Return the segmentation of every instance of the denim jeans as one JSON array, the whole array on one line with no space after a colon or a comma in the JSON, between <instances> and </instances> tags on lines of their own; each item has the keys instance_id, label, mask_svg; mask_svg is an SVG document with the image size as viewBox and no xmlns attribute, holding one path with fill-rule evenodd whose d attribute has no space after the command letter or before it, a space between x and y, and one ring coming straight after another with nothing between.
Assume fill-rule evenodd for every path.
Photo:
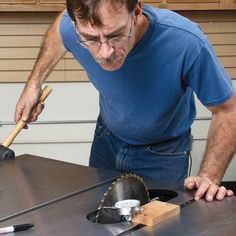
<instances>
[{"instance_id":1,"label":"denim jeans","mask_svg":"<svg viewBox=\"0 0 236 236\"><path fill-rule=\"evenodd\" d=\"M148 145L131 145L124 142L117 138L105 125L101 117L99 117L97 123L93 142L90 155L89 166L98 168L114 170L126 173L131 173L136 174L142 177L146 177L152 179L172 182L178 184L182 184L185 178L187 177L189 156L191 140L190 131L179 137L166 141Z\"/></svg>"}]
</instances>

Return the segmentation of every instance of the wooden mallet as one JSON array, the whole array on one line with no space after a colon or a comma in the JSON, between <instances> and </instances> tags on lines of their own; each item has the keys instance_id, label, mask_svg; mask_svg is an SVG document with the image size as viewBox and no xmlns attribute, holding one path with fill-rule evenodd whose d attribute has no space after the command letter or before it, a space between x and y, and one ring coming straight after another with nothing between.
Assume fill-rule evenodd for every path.
<instances>
[{"instance_id":1,"label":"wooden mallet","mask_svg":"<svg viewBox=\"0 0 236 236\"><path fill-rule=\"evenodd\" d=\"M2 144L0 144L0 161L3 160L13 159L15 156L15 155L14 151L8 148L11 145L15 138L18 134L27 124L28 123L21 120L16 124L16 125L9 135L6 137ZM42 94L39 99L39 103L42 102L46 101L45 100L51 92L52 91L51 87L47 86L46 85L42 92Z\"/></svg>"}]
</instances>

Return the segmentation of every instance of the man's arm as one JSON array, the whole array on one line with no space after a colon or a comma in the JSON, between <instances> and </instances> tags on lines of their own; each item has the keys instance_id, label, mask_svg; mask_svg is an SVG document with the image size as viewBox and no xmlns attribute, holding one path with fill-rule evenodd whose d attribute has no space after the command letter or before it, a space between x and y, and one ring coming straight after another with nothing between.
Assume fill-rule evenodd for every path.
<instances>
[{"instance_id":1,"label":"man's arm","mask_svg":"<svg viewBox=\"0 0 236 236\"><path fill-rule=\"evenodd\" d=\"M15 120L16 122L21 119L24 121L35 121L44 108L44 104L37 104L41 91L41 86L60 59L64 56L67 51L65 48L61 39L59 30L61 19L64 13L63 11L57 18L48 31L45 38L44 42L38 55L37 61L36 61L30 76L26 85L17 104L15 114ZM34 114L30 117L30 113L33 107L36 107Z\"/></svg>"},{"instance_id":2,"label":"man's arm","mask_svg":"<svg viewBox=\"0 0 236 236\"><path fill-rule=\"evenodd\" d=\"M198 200L206 194L205 198L209 201L212 201L214 197L219 200L221 200L226 196L232 196L233 192L229 190L222 186L219 186L226 169L235 153L236 149L236 93L235 95L222 105L216 106L208 107L212 114L212 118L208 134L207 143L205 154L200 169L198 176L194 177L190 177L185 180L185 186L190 189L197 188L195 199Z\"/></svg>"}]
</instances>

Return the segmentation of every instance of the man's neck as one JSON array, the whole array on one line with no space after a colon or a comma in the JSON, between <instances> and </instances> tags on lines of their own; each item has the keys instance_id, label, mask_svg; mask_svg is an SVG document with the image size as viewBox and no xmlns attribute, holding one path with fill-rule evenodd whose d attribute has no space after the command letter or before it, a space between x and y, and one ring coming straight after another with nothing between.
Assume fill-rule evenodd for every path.
<instances>
[{"instance_id":1,"label":"man's neck","mask_svg":"<svg viewBox=\"0 0 236 236\"><path fill-rule=\"evenodd\" d=\"M135 34L135 45L139 42L144 35L147 30L149 25L149 21L146 15L142 14L142 17L138 23Z\"/></svg>"}]
</instances>

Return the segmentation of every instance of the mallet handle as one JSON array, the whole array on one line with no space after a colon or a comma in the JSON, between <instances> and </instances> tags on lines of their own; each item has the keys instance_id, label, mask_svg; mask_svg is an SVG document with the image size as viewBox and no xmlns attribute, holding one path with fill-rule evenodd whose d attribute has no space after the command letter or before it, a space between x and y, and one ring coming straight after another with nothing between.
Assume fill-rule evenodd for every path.
<instances>
[{"instance_id":1,"label":"mallet handle","mask_svg":"<svg viewBox=\"0 0 236 236\"><path fill-rule=\"evenodd\" d=\"M10 146L13 141L20 131L24 128L27 123L28 122L25 122L21 120L18 122L17 123L15 127L8 136L9 137L6 137L2 144L3 146L8 147ZM51 87L47 86L46 85L42 92L42 94L39 99L39 103L40 102L46 101L45 100L51 92L52 91Z\"/></svg>"}]
</instances>

